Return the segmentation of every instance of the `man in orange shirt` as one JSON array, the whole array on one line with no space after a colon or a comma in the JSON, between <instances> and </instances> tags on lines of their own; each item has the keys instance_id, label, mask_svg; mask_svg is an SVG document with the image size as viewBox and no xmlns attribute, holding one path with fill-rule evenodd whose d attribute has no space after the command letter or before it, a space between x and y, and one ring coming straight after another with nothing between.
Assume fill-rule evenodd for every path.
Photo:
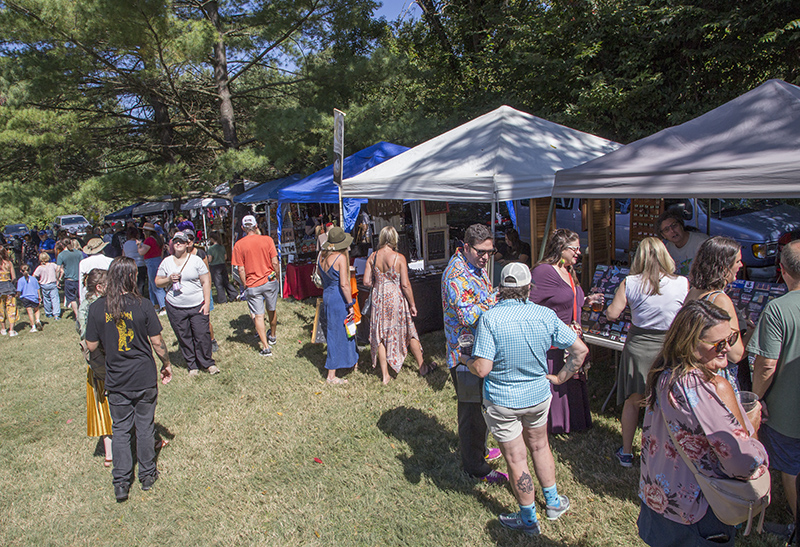
<instances>
[{"instance_id":1,"label":"man in orange shirt","mask_svg":"<svg viewBox=\"0 0 800 547\"><path fill-rule=\"evenodd\" d=\"M277 251L272 237L260 235L255 217L247 214L241 221L245 234L234 246L232 253L232 265L237 268L240 279L244 280L246 288L245 295L262 347L260 354L264 356L272 356L270 346L276 343L276 329L277 325L276 306L279 290ZM266 331L264 316L265 308L269 316L270 330Z\"/></svg>"}]
</instances>

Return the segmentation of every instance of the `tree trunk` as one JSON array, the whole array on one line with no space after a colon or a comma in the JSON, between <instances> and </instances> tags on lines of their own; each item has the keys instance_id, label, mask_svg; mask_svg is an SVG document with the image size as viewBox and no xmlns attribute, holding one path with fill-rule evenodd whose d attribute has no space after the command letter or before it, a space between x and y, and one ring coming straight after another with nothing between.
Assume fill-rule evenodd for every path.
<instances>
[{"instance_id":1,"label":"tree trunk","mask_svg":"<svg viewBox=\"0 0 800 547\"><path fill-rule=\"evenodd\" d=\"M205 6L206 14L218 33L218 39L214 46L213 64L214 72L214 79L217 87L219 99L220 121L223 133L223 139L226 147L230 149L238 149L239 144L235 124L235 113L228 81L228 76L226 52L223 36L222 24L220 19L218 1L208 1Z\"/></svg>"}]
</instances>

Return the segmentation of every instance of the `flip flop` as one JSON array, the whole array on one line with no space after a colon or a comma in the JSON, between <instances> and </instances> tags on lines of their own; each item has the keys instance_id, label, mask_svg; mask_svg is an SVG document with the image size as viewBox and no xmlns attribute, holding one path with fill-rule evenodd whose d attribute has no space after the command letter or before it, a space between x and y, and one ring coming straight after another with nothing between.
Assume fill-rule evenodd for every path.
<instances>
[{"instance_id":1,"label":"flip flop","mask_svg":"<svg viewBox=\"0 0 800 547\"><path fill-rule=\"evenodd\" d=\"M419 373L421 377L427 376L427 375L438 368L438 364L436 362L432 361L431 362L423 364L423 367L421 367ZM425 371L423 373L423 369L424 367Z\"/></svg>"},{"instance_id":2,"label":"flip flop","mask_svg":"<svg viewBox=\"0 0 800 547\"><path fill-rule=\"evenodd\" d=\"M326 382L331 385L340 385L347 384L349 380L338 378L336 378L332 380L330 379L326 379Z\"/></svg>"}]
</instances>

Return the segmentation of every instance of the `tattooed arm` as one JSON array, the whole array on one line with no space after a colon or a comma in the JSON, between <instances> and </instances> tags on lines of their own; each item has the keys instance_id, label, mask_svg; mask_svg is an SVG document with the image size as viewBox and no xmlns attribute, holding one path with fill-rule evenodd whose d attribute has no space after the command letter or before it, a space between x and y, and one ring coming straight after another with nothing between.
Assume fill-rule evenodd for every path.
<instances>
[{"instance_id":1,"label":"tattooed arm","mask_svg":"<svg viewBox=\"0 0 800 547\"><path fill-rule=\"evenodd\" d=\"M561 385L579 371L588 353L588 349L580 338L576 338L574 343L568 348L569 355L564 365L557 375L546 375L553 385Z\"/></svg>"}]
</instances>

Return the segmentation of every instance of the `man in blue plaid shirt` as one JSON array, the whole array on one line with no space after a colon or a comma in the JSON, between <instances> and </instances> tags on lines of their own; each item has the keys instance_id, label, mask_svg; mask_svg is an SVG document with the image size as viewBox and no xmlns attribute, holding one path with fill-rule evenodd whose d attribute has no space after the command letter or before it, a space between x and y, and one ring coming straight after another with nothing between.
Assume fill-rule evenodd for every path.
<instances>
[{"instance_id":1,"label":"man in blue plaid shirt","mask_svg":"<svg viewBox=\"0 0 800 547\"><path fill-rule=\"evenodd\" d=\"M497 304L482 314L478 322L472 358L461 358L473 373L484 378L483 397L483 416L507 463L511 485L520 507L520 512L500 515L499 520L505 526L534 536L540 532L534 501L534 488L527 461L527 454L530 449L535 472L543 490L546 504L546 517L554 521L570 508L568 497L558 494L555 478L555 466L547 435L547 417L552 396L549 385L563 383L580 368L588 352L587 348L572 329L561 321L553 311L528 301L531 279L530 269L522 263L507 263L502 272ZM569 350L569 356L558 376L548 375L546 353L551 346Z\"/></svg>"}]
</instances>

